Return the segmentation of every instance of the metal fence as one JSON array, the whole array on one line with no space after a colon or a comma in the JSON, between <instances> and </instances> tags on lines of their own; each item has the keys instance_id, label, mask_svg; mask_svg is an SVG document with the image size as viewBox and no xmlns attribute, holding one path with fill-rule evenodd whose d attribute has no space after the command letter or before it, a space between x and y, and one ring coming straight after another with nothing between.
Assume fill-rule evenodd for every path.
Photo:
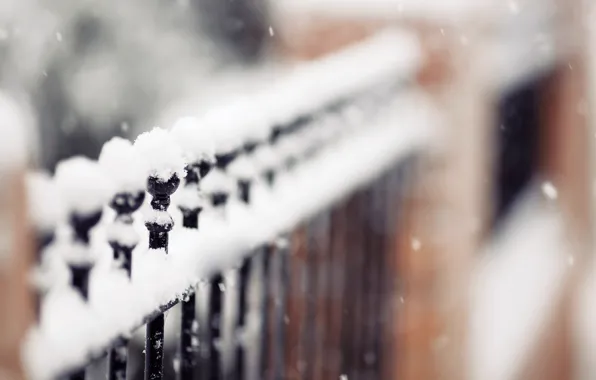
<instances>
[{"instance_id":1,"label":"metal fence","mask_svg":"<svg viewBox=\"0 0 596 380\"><path fill-rule=\"evenodd\" d=\"M24 356L31 379L85 378L88 365L108 356L107 379L127 379L128 344L135 329L146 328L144 379L164 379L165 319L169 309L180 304L179 338L174 366L177 379L191 379L384 378L383 360L391 348L391 313L400 301L395 299L395 232L399 224L399 201L416 154L425 148L432 133L433 117L429 104L410 84L419 57L416 41L399 33L386 33L324 59L301 66L260 94L246 98L198 118L183 118L170 129L156 128L139 136L134 143L117 137L105 145L97 162L79 156L60 163L53 178L41 173L30 174L31 209L38 239L38 263L34 277L38 299L38 323L27 339ZM201 284L206 284L208 291L196 293ZM208 315L200 324L199 313Z\"/></svg>"}]
</instances>

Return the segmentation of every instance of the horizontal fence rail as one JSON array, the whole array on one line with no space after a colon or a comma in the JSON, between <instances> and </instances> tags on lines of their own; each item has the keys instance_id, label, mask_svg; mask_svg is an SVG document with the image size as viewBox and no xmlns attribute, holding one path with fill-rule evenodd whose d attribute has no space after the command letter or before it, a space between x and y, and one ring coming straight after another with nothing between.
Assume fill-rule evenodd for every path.
<instances>
[{"instance_id":1,"label":"horizontal fence rail","mask_svg":"<svg viewBox=\"0 0 596 380\"><path fill-rule=\"evenodd\" d=\"M32 173L29 183L32 215L39 241L39 265L33 277L39 299L38 324L29 334L24 357L31 379L84 378L87 364L109 353L109 379L126 379L128 341L135 330L146 325L145 379L161 379L164 375L164 312L182 302L181 333L177 360L178 378L243 378L247 369L246 336L252 325L248 287L250 273L259 268L264 286L260 294L262 308L258 348L262 367L281 373L279 351L287 342L282 330L286 316L277 300L293 299L290 294L279 296L291 280L287 252L294 240L290 234L305 221L316 217L427 146L432 139L437 120L428 100L409 85L419 60L417 44L411 37L392 30L321 60L300 66L261 94L237 102L199 118L183 118L169 130L157 128L140 136L133 144L118 138L106 143L98 162L79 157L64 161L57 168L55 177ZM235 374L224 373L221 338L226 272L238 270L241 285L236 326L240 337L232 350L236 353ZM199 330L195 305L196 289L201 280L209 282L209 355L197 359ZM277 354L275 367L266 361ZM324 285L315 281L313 292ZM380 265L368 260L367 266Z\"/></svg>"}]
</instances>

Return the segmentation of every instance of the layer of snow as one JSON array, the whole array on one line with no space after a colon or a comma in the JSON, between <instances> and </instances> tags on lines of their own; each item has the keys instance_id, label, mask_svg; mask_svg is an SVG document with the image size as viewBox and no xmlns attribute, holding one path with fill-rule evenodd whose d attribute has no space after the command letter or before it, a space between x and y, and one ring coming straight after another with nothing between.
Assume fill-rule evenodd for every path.
<instances>
[{"instance_id":1,"label":"layer of snow","mask_svg":"<svg viewBox=\"0 0 596 380\"><path fill-rule=\"evenodd\" d=\"M56 244L56 248L59 248L59 254L62 259L69 265L79 266L83 266L94 265L98 258L95 252L86 245L76 242L65 242L62 244Z\"/></svg>"},{"instance_id":2,"label":"layer of snow","mask_svg":"<svg viewBox=\"0 0 596 380\"><path fill-rule=\"evenodd\" d=\"M206 128L213 139L214 147L216 153L226 154L241 147L242 143L240 132L240 127L243 126L243 117L244 103L233 103L221 108L216 108L208 111L200 120L201 124Z\"/></svg>"},{"instance_id":3,"label":"layer of snow","mask_svg":"<svg viewBox=\"0 0 596 380\"><path fill-rule=\"evenodd\" d=\"M32 222L34 227L41 232L53 232L56 227L66 219L65 209L62 203L61 196L55 183L47 173L43 172L33 172L28 174L26 179L27 185L27 193L29 218Z\"/></svg>"},{"instance_id":4,"label":"layer of snow","mask_svg":"<svg viewBox=\"0 0 596 380\"><path fill-rule=\"evenodd\" d=\"M222 170L217 168L213 168L201 181L200 187L203 192L207 194L211 194L219 192L228 193L232 193L236 188L236 182L232 177Z\"/></svg>"},{"instance_id":5,"label":"layer of snow","mask_svg":"<svg viewBox=\"0 0 596 380\"><path fill-rule=\"evenodd\" d=\"M278 161L274 150L271 145L265 144L267 145L262 145L257 148L253 155L253 158L258 170L262 171L273 168L275 167Z\"/></svg>"},{"instance_id":6,"label":"layer of snow","mask_svg":"<svg viewBox=\"0 0 596 380\"><path fill-rule=\"evenodd\" d=\"M187 209L191 210L196 209L200 209L204 208L207 204L203 191L195 186L182 186L173 194L172 198L172 202L178 206L181 206Z\"/></svg>"},{"instance_id":7,"label":"layer of snow","mask_svg":"<svg viewBox=\"0 0 596 380\"><path fill-rule=\"evenodd\" d=\"M114 137L103 145L98 161L105 172L112 180L116 187L116 192L129 192L134 193L145 189L147 180L147 169L144 161L130 141L120 137Z\"/></svg>"},{"instance_id":8,"label":"layer of snow","mask_svg":"<svg viewBox=\"0 0 596 380\"><path fill-rule=\"evenodd\" d=\"M293 171L284 173L272 190L257 181L254 202L248 207L233 199L228 206L226 221L202 218L199 232L176 227L172 232L168 255L161 251L148 251L147 246L147 231L141 223L137 223L141 241L133 256L133 281L129 282L113 274L111 270L98 264L92 276L89 306L85 305L68 288L53 292L44 303L44 319L38 329L32 330L26 343L24 359L31 379L43 380L52 378L68 367L85 363L90 354L100 352L117 336L130 334L132 328L140 324L144 317L215 271L235 267L239 261L251 248L271 240L372 181L400 160L422 148L428 143L437 119L424 97L417 95L403 95L394 102L385 115L373 123L367 123L351 134L326 147L310 161L304 162Z\"/></svg>"},{"instance_id":9,"label":"layer of snow","mask_svg":"<svg viewBox=\"0 0 596 380\"><path fill-rule=\"evenodd\" d=\"M183 150L178 144L176 140L170 132L161 128L157 127L140 135L135 141L134 146L146 162L147 170L147 176L152 176L166 182L176 173L180 179L185 177L185 163Z\"/></svg>"},{"instance_id":10,"label":"layer of snow","mask_svg":"<svg viewBox=\"0 0 596 380\"><path fill-rule=\"evenodd\" d=\"M184 158L187 163L193 163L203 161L210 162L214 162L214 144L213 139L206 127L202 125L198 119L193 117L182 117L176 121L171 129L172 134L183 151Z\"/></svg>"},{"instance_id":11,"label":"layer of snow","mask_svg":"<svg viewBox=\"0 0 596 380\"><path fill-rule=\"evenodd\" d=\"M133 225L117 222L113 223L113 224L106 227L106 237L108 242L117 242L122 245L129 247L133 247L137 245L139 241L139 234Z\"/></svg>"},{"instance_id":12,"label":"layer of snow","mask_svg":"<svg viewBox=\"0 0 596 380\"><path fill-rule=\"evenodd\" d=\"M80 156L68 159L61 162L56 166L55 180L59 190L68 210L72 213L89 214L102 210L103 206L108 203L110 197L112 196L114 187L112 181L105 174L97 162L85 157Z\"/></svg>"},{"instance_id":13,"label":"layer of snow","mask_svg":"<svg viewBox=\"0 0 596 380\"><path fill-rule=\"evenodd\" d=\"M169 212L167 211L156 210L151 208L146 208L142 210L144 218L145 223L154 223L160 225L170 225L173 223L173 219Z\"/></svg>"},{"instance_id":14,"label":"layer of snow","mask_svg":"<svg viewBox=\"0 0 596 380\"><path fill-rule=\"evenodd\" d=\"M473 20L483 23L500 20L504 18L516 17L535 11L537 6L546 7L546 2L539 0L444 0L440 1L432 0L276 0L271 2L274 9L278 12L283 23L283 17L307 12L319 15L323 14L336 16L398 20L403 18L435 21L443 23L458 23Z\"/></svg>"},{"instance_id":15,"label":"layer of snow","mask_svg":"<svg viewBox=\"0 0 596 380\"><path fill-rule=\"evenodd\" d=\"M389 28L361 42L313 61L295 66L259 90L243 95L239 95L228 104L211 109L199 118L201 126L213 132L217 152L225 152L236 148L240 143L239 139L252 139L260 141L265 139L274 125L282 125L293 121L299 116L312 113L337 100L355 95L374 86L403 78L409 78L418 69L422 56L418 40L411 34L395 28Z\"/></svg>"},{"instance_id":16,"label":"layer of snow","mask_svg":"<svg viewBox=\"0 0 596 380\"><path fill-rule=\"evenodd\" d=\"M258 175L258 168L256 164L255 160L252 155L248 156L246 154L242 154L231 163L227 169L227 171L233 178L250 180Z\"/></svg>"},{"instance_id":17,"label":"layer of snow","mask_svg":"<svg viewBox=\"0 0 596 380\"><path fill-rule=\"evenodd\" d=\"M483 254L483 258L474 273L472 288L469 350L470 380L512 380L518 378L531 350L535 347L561 296L563 280L569 266L561 215L535 190L519 206L508 225Z\"/></svg>"}]
</instances>

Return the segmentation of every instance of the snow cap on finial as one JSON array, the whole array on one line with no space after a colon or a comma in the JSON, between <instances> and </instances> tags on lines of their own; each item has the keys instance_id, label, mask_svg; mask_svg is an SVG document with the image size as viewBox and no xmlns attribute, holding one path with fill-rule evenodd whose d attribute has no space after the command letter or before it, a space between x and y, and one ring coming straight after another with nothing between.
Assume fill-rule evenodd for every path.
<instances>
[{"instance_id":1,"label":"snow cap on finial","mask_svg":"<svg viewBox=\"0 0 596 380\"><path fill-rule=\"evenodd\" d=\"M202 161L212 163L215 161L214 155L215 153L213 137L208 129L202 125L198 119L194 117L183 117L178 119L172 127L171 132L178 145L182 148L184 157L187 164L196 163Z\"/></svg>"},{"instance_id":2,"label":"snow cap on finial","mask_svg":"<svg viewBox=\"0 0 596 380\"><path fill-rule=\"evenodd\" d=\"M99 164L103 169L113 180L117 192L129 192L134 193L145 189L147 180L146 176L147 170L145 163L137 150L134 149L131 142L121 137L115 137L105 143L99 157Z\"/></svg>"},{"instance_id":3,"label":"snow cap on finial","mask_svg":"<svg viewBox=\"0 0 596 380\"><path fill-rule=\"evenodd\" d=\"M175 175L180 179L185 177L185 162L182 149L169 131L157 127L152 130L139 135L134 144L135 148L143 158L146 163L147 172L146 173L149 177L153 177L166 182Z\"/></svg>"},{"instance_id":4,"label":"snow cap on finial","mask_svg":"<svg viewBox=\"0 0 596 380\"><path fill-rule=\"evenodd\" d=\"M82 156L78 156L63 161L57 166L55 177L56 183L69 212L73 214L86 215L101 211L103 207L108 201L112 193L113 185L110 179L105 174L97 162Z\"/></svg>"}]
</instances>

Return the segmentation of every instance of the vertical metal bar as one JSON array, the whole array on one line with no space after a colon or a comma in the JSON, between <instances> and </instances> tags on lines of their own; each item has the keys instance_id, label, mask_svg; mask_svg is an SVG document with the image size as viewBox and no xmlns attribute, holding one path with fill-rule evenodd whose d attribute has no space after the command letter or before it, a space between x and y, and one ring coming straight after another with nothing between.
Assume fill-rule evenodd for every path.
<instances>
[{"instance_id":1,"label":"vertical metal bar","mask_svg":"<svg viewBox=\"0 0 596 380\"><path fill-rule=\"evenodd\" d=\"M225 280L222 273L217 273L211 278L210 283L208 327L210 333L209 340L209 380L215 380L220 379L224 376L221 358L220 346L222 323L222 316L225 285ZM225 219L225 211L230 195L229 187L219 184L212 191L210 195L213 209L221 214ZM226 170L229 166L236 158L240 152L239 150L234 150L230 151L222 152L216 154L216 167L225 177L229 176Z\"/></svg>"},{"instance_id":2,"label":"vertical metal bar","mask_svg":"<svg viewBox=\"0 0 596 380\"><path fill-rule=\"evenodd\" d=\"M368 274L369 290L365 298L365 307L368 312L366 318L366 323L364 333L364 338L365 344L364 349L363 366L368 378L380 378L380 373L378 367L378 363L380 355L378 342L382 332L383 324L383 319L381 313L383 300L381 296L382 292L382 282L385 277L383 273L384 267L382 263L385 253L384 241L386 228L386 215L387 211L385 198L387 179L387 175L375 183L371 191L371 197L369 205L369 222L370 228L369 247L367 255L370 255L370 268Z\"/></svg>"},{"instance_id":3,"label":"vertical metal bar","mask_svg":"<svg viewBox=\"0 0 596 380\"><path fill-rule=\"evenodd\" d=\"M263 269L263 275L262 282L263 282L261 298L262 306L261 314L260 349L260 373L263 379L267 378L269 366L270 343L269 339L270 309L271 305L270 301L271 295L271 263L275 248L273 244L267 244L261 253Z\"/></svg>"},{"instance_id":4,"label":"vertical metal bar","mask_svg":"<svg viewBox=\"0 0 596 380\"><path fill-rule=\"evenodd\" d=\"M303 352L302 356L305 366L304 378L314 379L318 366L322 366L322 341L321 337L324 333L322 323L325 298L321 288L323 279L321 275L323 269L325 254L327 248L328 218L329 216L327 212L323 213L315 217L309 225L308 234L308 249L306 283L307 290L306 295L306 311L305 330L302 347Z\"/></svg>"},{"instance_id":5,"label":"vertical metal bar","mask_svg":"<svg viewBox=\"0 0 596 380\"><path fill-rule=\"evenodd\" d=\"M165 316L162 313L146 325L145 360L145 380L159 380L163 379L164 373L163 352L164 346L164 326ZM148 191L153 197L151 204L152 208L157 211L167 211L170 204L170 197L180 185L180 178L175 174L165 182L155 177L150 177L148 181ZM167 255L168 249L168 235L173 227L173 222L170 217L170 221L165 223L147 222L146 226L149 231L149 249L164 250Z\"/></svg>"},{"instance_id":6,"label":"vertical metal bar","mask_svg":"<svg viewBox=\"0 0 596 380\"><path fill-rule=\"evenodd\" d=\"M163 379L164 373L163 357L164 335L164 330L165 318L164 314L159 314L156 318L149 322L146 326L145 359L145 380L159 380Z\"/></svg>"},{"instance_id":7,"label":"vertical metal bar","mask_svg":"<svg viewBox=\"0 0 596 380\"><path fill-rule=\"evenodd\" d=\"M181 302L181 325L179 345L178 349L179 361L179 367L176 374L177 380L193 380L195 377L195 370L197 363L198 335L198 328L196 310L196 289L193 289L188 297ZM206 175L211 169L212 165L206 159L195 162L186 165L185 190L195 197L189 204L180 204L179 207L182 213L183 219L183 227L189 229L198 231L199 225L199 217L203 209L200 200L201 195L199 185L200 179Z\"/></svg>"},{"instance_id":8,"label":"vertical metal bar","mask_svg":"<svg viewBox=\"0 0 596 380\"><path fill-rule=\"evenodd\" d=\"M305 292L304 296L305 302L304 304L305 308L303 324L303 333L301 334L300 351L300 369L301 377L305 379L312 379L313 362L315 357L315 344L314 346L315 333L316 295L315 293L317 284L315 255L318 253L315 247L317 221L318 215L308 222L306 229L306 254L304 279Z\"/></svg>"},{"instance_id":9,"label":"vertical metal bar","mask_svg":"<svg viewBox=\"0 0 596 380\"><path fill-rule=\"evenodd\" d=\"M110 205L115 210L117 214L114 224L121 229L127 229L129 234L136 234L134 230L132 214L141 207L145 198L145 193L143 188L136 192L129 192L119 193L114 196ZM108 351L108 380L126 380L127 365L128 357L128 340L124 339ZM109 240L111 246L113 251L113 256L115 263L120 263L120 269L123 269L129 279L131 278L132 262L132 252L137 243L131 244L126 241L120 241L117 237Z\"/></svg>"},{"instance_id":10,"label":"vertical metal bar","mask_svg":"<svg viewBox=\"0 0 596 380\"><path fill-rule=\"evenodd\" d=\"M360 205L361 193L357 193L349 200L347 212L349 221L346 230L346 275L344 279L344 289L343 300L344 323L342 323L341 344L342 349L341 366L341 373L353 379L355 370L354 366L355 350L355 330L357 327L357 317L356 313L358 304L358 290L357 286L360 280L359 262L362 253L360 247L361 237L362 233L359 222L360 218Z\"/></svg>"},{"instance_id":11,"label":"vertical metal bar","mask_svg":"<svg viewBox=\"0 0 596 380\"><path fill-rule=\"evenodd\" d=\"M374 213L372 208L372 204L374 195L374 189L377 183L371 183L365 193L363 203L363 248L362 252L363 260L360 291L361 291L361 302L359 306L361 315L357 341L358 352L357 359L359 376L366 379L370 378L369 366L368 363L370 354L369 334L370 320L372 311L370 307L373 306L370 301L373 296L373 285L374 279L377 275L374 271L374 257L377 253L375 249L374 238L373 223Z\"/></svg>"},{"instance_id":12,"label":"vertical metal bar","mask_svg":"<svg viewBox=\"0 0 596 380\"><path fill-rule=\"evenodd\" d=\"M342 373L340 372L341 358L341 331L343 323L343 307L342 298L345 272L346 268L345 263L345 231L347 222L346 205L342 203L332 210L330 224L330 237L328 263L329 267L328 274L328 300L327 315L325 325L325 329L327 332L328 340L325 346L325 361L323 365L321 379L338 379Z\"/></svg>"},{"instance_id":13,"label":"vertical metal bar","mask_svg":"<svg viewBox=\"0 0 596 380\"><path fill-rule=\"evenodd\" d=\"M365 336L366 332L367 314L369 310L367 308L367 298L370 294L371 272L371 259L374 252L371 251L370 242L371 235L370 212L371 188L369 187L361 193L359 203L359 215L355 226L360 231L357 255L357 277L354 281L356 288L356 305L355 316L356 320L355 327L355 332L353 344L354 350L352 354L352 361L354 368L353 377L359 378L363 377L366 378L365 370L366 340Z\"/></svg>"},{"instance_id":14,"label":"vertical metal bar","mask_svg":"<svg viewBox=\"0 0 596 380\"><path fill-rule=\"evenodd\" d=\"M286 335L287 295L289 280L289 257L290 251L288 236L278 239L276 246L277 251L275 256L276 268L276 274L274 290L275 306L274 342L273 351L273 367L272 380L282 380L285 372L285 358L284 351L286 343Z\"/></svg>"},{"instance_id":15,"label":"vertical metal bar","mask_svg":"<svg viewBox=\"0 0 596 380\"><path fill-rule=\"evenodd\" d=\"M394 175L395 169L391 169L384 177L376 195L377 205L380 215L378 235L379 241L377 259L375 264L378 277L376 283L376 296L374 312L376 317L373 321L372 340L372 349L375 355L373 369L375 378L383 378L383 370L382 362L384 355L384 350L383 337L388 325L388 306L393 300L388 290L386 285L390 276L391 260L390 262L391 242L391 231L393 230L390 199L395 196L392 181Z\"/></svg>"},{"instance_id":16,"label":"vertical metal bar","mask_svg":"<svg viewBox=\"0 0 596 380\"><path fill-rule=\"evenodd\" d=\"M76 213L71 214L70 219L70 223L75 233L74 240L88 247L90 243L90 230L100 221L102 214L102 210L83 215ZM71 285L78 291L85 301L88 301L89 289L89 275L94 263L90 258L81 262L73 262L69 263L71 274ZM84 368L72 374L71 379L78 380L84 380L86 372Z\"/></svg>"},{"instance_id":17,"label":"vertical metal bar","mask_svg":"<svg viewBox=\"0 0 596 380\"><path fill-rule=\"evenodd\" d=\"M397 378L401 369L395 365L394 358L408 347L397 346L403 341L404 346L408 342L403 339L404 332L397 330L398 326L407 322L404 318L403 310L408 307L412 300L404 295L404 279L402 266L405 262L403 252L416 242L407 241L407 247L404 247L403 234L410 231L408 227L411 223L411 210L415 201L413 196L420 196L418 192L413 190L418 179L412 176L412 172L420 170L417 157L411 155L391 171L389 182L389 190L386 196L388 213L388 223L386 255L383 261L385 266L385 278L383 282L383 288L384 300L382 304L382 313L385 317L385 324L381 341L381 355L379 361L383 378ZM399 364L402 368L404 363L399 363Z\"/></svg>"},{"instance_id":18,"label":"vertical metal bar","mask_svg":"<svg viewBox=\"0 0 596 380\"><path fill-rule=\"evenodd\" d=\"M240 380L245 378L245 367L246 357L244 341L246 324L246 318L248 310L249 279L254 257L251 253L251 256L244 258L238 272L238 307L236 329L236 346L235 361L230 378ZM245 204L249 204L251 199L251 189L252 181L245 179L238 180L238 188L240 196L240 200ZM246 144L244 149L247 154L253 153L257 146L256 142L251 144Z\"/></svg>"},{"instance_id":19,"label":"vertical metal bar","mask_svg":"<svg viewBox=\"0 0 596 380\"><path fill-rule=\"evenodd\" d=\"M234 379L243 379L245 376L245 365L246 359L243 339L246 325L246 318L248 311L249 278L251 270L253 257L252 256L244 259L239 270L239 288L238 309L237 332L237 342L234 373L233 372Z\"/></svg>"},{"instance_id":20,"label":"vertical metal bar","mask_svg":"<svg viewBox=\"0 0 596 380\"><path fill-rule=\"evenodd\" d=\"M291 254L289 258L290 273L288 295L288 312L286 330L285 363L285 378L292 379L297 379L301 378L299 363L300 359L299 355L300 339L303 333L303 316L305 308L304 290L304 276L306 256L306 227L300 225L293 234L291 241Z\"/></svg>"},{"instance_id":21,"label":"vertical metal bar","mask_svg":"<svg viewBox=\"0 0 596 380\"><path fill-rule=\"evenodd\" d=\"M108 380L125 380L126 378L127 363L128 357L128 340L124 339L121 343L111 349L108 356Z\"/></svg>"},{"instance_id":22,"label":"vertical metal bar","mask_svg":"<svg viewBox=\"0 0 596 380\"><path fill-rule=\"evenodd\" d=\"M224 279L221 273L217 273L210 281L211 285L209 303L209 315L208 320L210 333L209 340L209 380L218 380L222 378L223 374L221 368L221 357L219 347L221 336L221 321L224 292Z\"/></svg>"},{"instance_id":23,"label":"vertical metal bar","mask_svg":"<svg viewBox=\"0 0 596 380\"><path fill-rule=\"evenodd\" d=\"M196 296L193 292L187 299L181 302L181 332L179 346L179 353L180 367L177 374L177 378L180 380L189 380L194 379L196 363L196 344L193 344L197 338L194 336L197 332L196 325Z\"/></svg>"}]
</instances>

